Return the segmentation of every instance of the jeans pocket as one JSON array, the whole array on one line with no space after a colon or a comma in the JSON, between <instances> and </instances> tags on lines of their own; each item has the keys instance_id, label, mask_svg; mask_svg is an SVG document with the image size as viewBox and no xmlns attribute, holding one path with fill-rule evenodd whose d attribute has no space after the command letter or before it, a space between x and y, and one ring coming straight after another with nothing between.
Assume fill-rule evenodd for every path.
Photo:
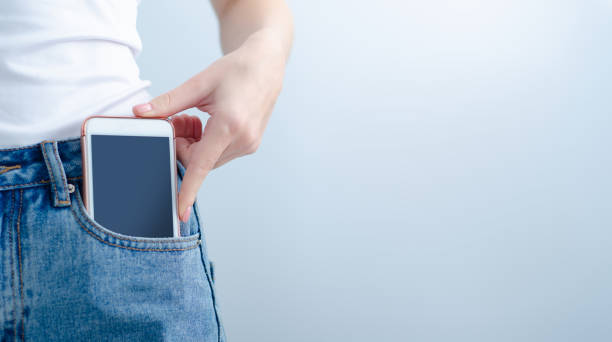
<instances>
[{"instance_id":1,"label":"jeans pocket","mask_svg":"<svg viewBox=\"0 0 612 342\"><path fill-rule=\"evenodd\" d=\"M53 229L55 235L40 242L40 246L48 246L48 251L53 257L50 266L44 266L48 257L40 257L41 263L35 263L37 283L44 284L37 292L37 306L33 306L33 316L39 329L30 329L30 338L51 341L80 340L129 341L223 341L223 333L215 304L213 284L209 277L203 249L199 224L193 217L196 232L186 237L150 238L122 235L107 229L91 219L85 208L79 190L71 193L71 207L62 210L61 229ZM58 319L58 317L70 317L70 319Z\"/></svg>"},{"instance_id":2,"label":"jeans pocket","mask_svg":"<svg viewBox=\"0 0 612 342\"><path fill-rule=\"evenodd\" d=\"M117 233L99 224L92 219L85 207L77 185L73 195L71 207L73 215L79 226L93 238L102 243L115 247L135 250L155 252L168 251L182 251L196 248L201 244L199 227L196 224L195 232L186 236L162 238L152 238L132 236Z\"/></svg>"}]
</instances>

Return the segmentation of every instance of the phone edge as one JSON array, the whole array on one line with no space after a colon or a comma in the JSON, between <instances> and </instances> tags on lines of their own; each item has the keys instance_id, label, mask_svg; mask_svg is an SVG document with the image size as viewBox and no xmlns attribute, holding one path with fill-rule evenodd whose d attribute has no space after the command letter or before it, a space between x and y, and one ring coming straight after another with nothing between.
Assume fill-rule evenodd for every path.
<instances>
[{"instance_id":1,"label":"phone edge","mask_svg":"<svg viewBox=\"0 0 612 342\"><path fill-rule=\"evenodd\" d=\"M89 204L89 184L87 162L87 149L88 147L86 135L86 127L89 120L93 118L108 118L131 119L142 119L137 117L121 116L92 115L87 117L86 117L81 125L81 154L83 194L83 202L88 213L91 215L91 212ZM174 188L175 208L173 211L173 237L181 237L180 227L179 208L178 167L177 162L176 139L176 133L170 118L161 118L148 118L146 119L162 120L166 121L170 126L172 134L172 140L173 158L171 166L171 171L173 175Z\"/></svg>"}]
</instances>

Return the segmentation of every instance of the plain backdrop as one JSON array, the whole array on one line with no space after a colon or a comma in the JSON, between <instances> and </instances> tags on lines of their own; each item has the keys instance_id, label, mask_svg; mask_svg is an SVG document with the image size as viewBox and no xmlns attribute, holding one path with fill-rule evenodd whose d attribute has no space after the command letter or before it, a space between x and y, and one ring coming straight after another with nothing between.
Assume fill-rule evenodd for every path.
<instances>
[{"instance_id":1,"label":"plain backdrop","mask_svg":"<svg viewBox=\"0 0 612 342\"><path fill-rule=\"evenodd\" d=\"M289 1L296 20L295 44L281 94L258 152L215 170L206 180L198 196L210 257L215 262L216 284L223 322L230 341L612 341L612 28L612 1L507 0L351 1ZM138 22L145 48L138 59L143 77L152 81L151 93L157 95L172 89L221 56L216 19L207 1L143 1Z\"/></svg>"}]
</instances>

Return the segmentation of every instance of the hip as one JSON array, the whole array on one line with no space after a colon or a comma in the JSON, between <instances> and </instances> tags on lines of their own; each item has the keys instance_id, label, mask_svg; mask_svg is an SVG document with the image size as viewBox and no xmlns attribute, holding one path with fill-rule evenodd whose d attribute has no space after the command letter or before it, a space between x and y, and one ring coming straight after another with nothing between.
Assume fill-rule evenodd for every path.
<instances>
[{"instance_id":1,"label":"hip","mask_svg":"<svg viewBox=\"0 0 612 342\"><path fill-rule=\"evenodd\" d=\"M0 150L0 210L1 216L0 247L0 294L1 298L0 320L5 335L20 340L179 340L219 341L224 339L218 311L210 263L208 259L197 206L189 222L181 224L181 238L145 238L118 234L96 223L86 212L80 192L82 184L80 143L78 139L60 141L47 141L29 146ZM179 185L185 169L179 163Z\"/></svg>"}]
</instances>

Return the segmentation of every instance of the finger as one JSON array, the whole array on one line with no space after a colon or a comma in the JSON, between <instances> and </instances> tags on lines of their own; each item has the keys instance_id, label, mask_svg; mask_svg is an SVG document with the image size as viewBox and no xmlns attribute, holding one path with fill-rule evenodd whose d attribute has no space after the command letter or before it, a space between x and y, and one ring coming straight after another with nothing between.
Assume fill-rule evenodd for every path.
<instances>
[{"instance_id":1,"label":"finger","mask_svg":"<svg viewBox=\"0 0 612 342\"><path fill-rule=\"evenodd\" d=\"M213 169L215 169L221 166L234 159L241 157L245 155L250 154L250 152L245 152L243 148L235 141L229 145L219 158Z\"/></svg>"},{"instance_id":2,"label":"finger","mask_svg":"<svg viewBox=\"0 0 612 342\"><path fill-rule=\"evenodd\" d=\"M228 158L220 159L215 165L213 169L215 169L221 166L238 157L237 155Z\"/></svg>"},{"instance_id":3,"label":"finger","mask_svg":"<svg viewBox=\"0 0 612 342\"><path fill-rule=\"evenodd\" d=\"M187 119L185 118L186 114L183 114L179 115L175 115L170 118L170 122L174 128L174 131L175 137L186 137L191 136L191 129L186 129L187 125L186 123Z\"/></svg>"},{"instance_id":4,"label":"finger","mask_svg":"<svg viewBox=\"0 0 612 342\"><path fill-rule=\"evenodd\" d=\"M188 210L194 203L200 186L223 152L230 143L230 138L229 131L221 125L217 124L217 121L213 118L208 121L201 139L199 142L193 144L191 154L191 159L184 175L179 195L179 211L181 220L185 222L188 218Z\"/></svg>"},{"instance_id":5,"label":"finger","mask_svg":"<svg viewBox=\"0 0 612 342\"><path fill-rule=\"evenodd\" d=\"M138 116L147 117L167 117L187 109L194 107L204 99L210 92L212 88L212 83L207 80L206 73L203 72L195 76L176 88L155 98L147 103L137 105L133 107L133 113Z\"/></svg>"},{"instance_id":6,"label":"finger","mask_svg":"<svg viewBox=\"0 0 612 342\"><path fill-rule=\"evenodd\" d=\"M193 132L192 137L198 141L201 139L202 135L202 123L198 116L191 116Z\"/></svg>"},{"instance_id":7,"label":"finger","mask_svg":"<svg viewBox=\"0 0 612 342\"><path fill-rule=\"evenodd\" d=\"M229 152L227 149L220 157L213 168L214 169L215 169L227 163L228 162L241 156L242 154L238 152Z\"/></svg>"},{"instance_id":8,"label":"finger","mask_svg":"<svg viewBox=\"0 0 612 342\"><path fill-rule=\"evenodd\" d=\"M186 168L188 165L190 160L190 156L189 149L190 145L194 143L196 141L192 138L187 138L177 137L175 141L176 143L176 149L177 157Z\"/></svg>"},{"instance_id":9,"label":"finger","mask_svg":"<svg viewBox=\"0 0 612 342\"><path fill-rule=\"evenodd\" d=\"M200 120L197 116L193 116L182 114L177 116L173 116L170 121L174 128L175 133L175 137L192 138L199 140L201 136L202 130L202 125Z\"/></svg>"}]
</instances>

